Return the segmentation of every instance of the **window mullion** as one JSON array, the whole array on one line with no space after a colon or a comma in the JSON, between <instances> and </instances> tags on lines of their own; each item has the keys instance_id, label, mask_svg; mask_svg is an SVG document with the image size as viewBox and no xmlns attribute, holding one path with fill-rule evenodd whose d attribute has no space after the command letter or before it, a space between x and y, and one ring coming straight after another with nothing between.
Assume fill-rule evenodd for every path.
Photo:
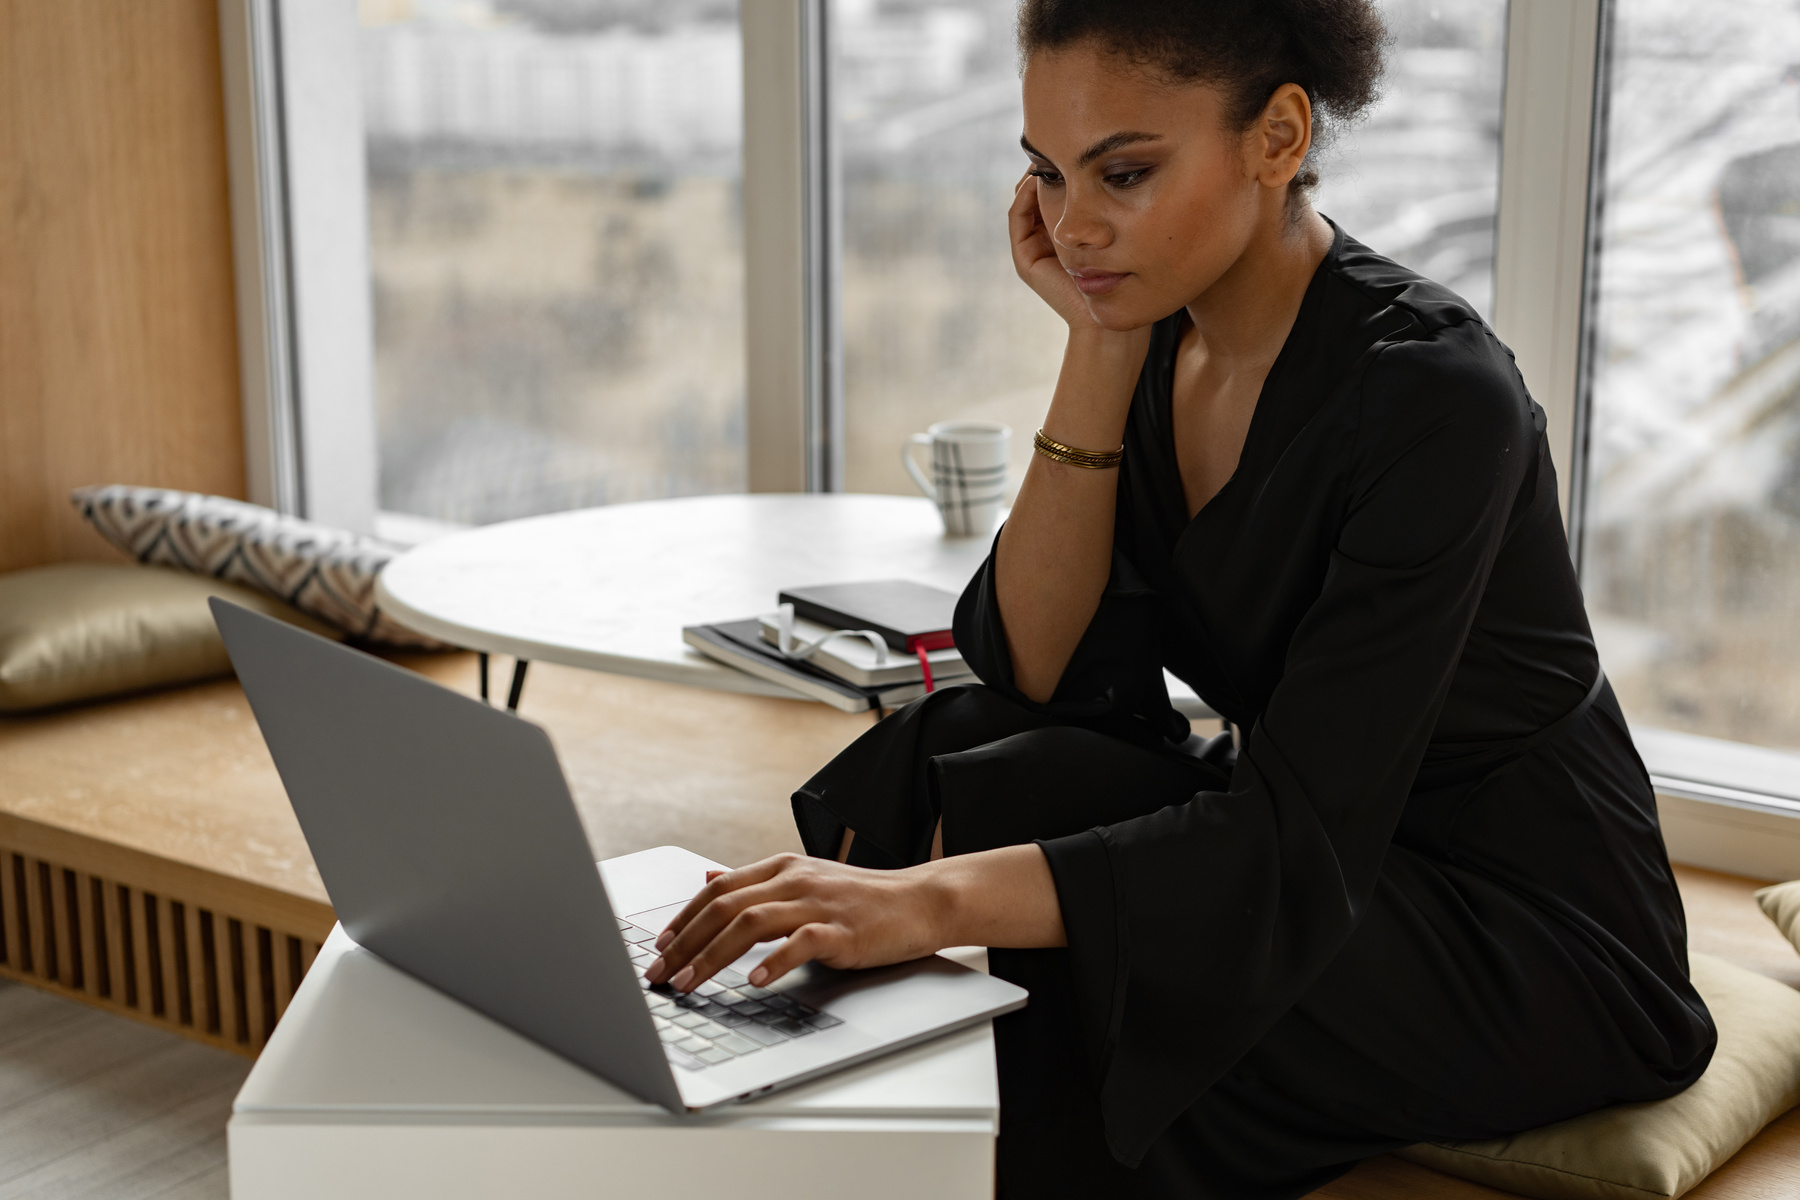
<instances>
[{"instance_id":1,"label":"window mullion","mask_svg":"<svg viewBox=\"0 0 1800 1200\"><path fill-rule=\"evenodd\" d=\"M1574 547L1579 541L1579 514L1570 502L1582 489L1573 486L1584 465L1578 446L1582 334L1589 227L1602 0L1511 0L1508 10L1507 59L1495 265L1494 328L1513 351L1528 388L1546 412L1552 454L1559 468L1559 497Z\"/></svg>"},{"instance_id":2,"label":"window mullion","mask_svg":"<svg viewBox=\"0 0 1800 1200\"><path fill-rule=\"evenodd\" d=\"M276 12L269 0L219 0L219 13L232 212L241 398L244 426L246 493L249 500L295 516L304 510L289 305L289 271Z\"/></svg>"},{"instance_id":3,"label":"window mullion","mask_svg":"<svg viewBox=\"0 0 1800 1200\"><path fill-rule=\"evenodd\" d=\"M218 0L226 97L249 494L259 503L361 532L373 530L377 486L372 327L356 10L351 5L249 0Z\"/></svg>"},{"instance_id":4,"label":"window mullion","mask_svg":"<svg viewBox=\"0 0 1800 1200\"><path fill-rule=\"evenodd\" d=\"M838 177L831 119L829 20L826 0L752 0L741 5L744 65L743 218L744 222L747 445L749 491L758 492L829 491L842 487L841 328L838 287L841 235Z\"/></svg>"},{"instance_id":5,"label":"window mullion","mask_svg":"<svg viewBox=\"0 0 1800 1200\"><path fill-rule=\"evenodd\" d=\"M833 88L834 34L831 0L802 0L802 99L805 232L807 491L832 492L843 491L844 438L842 305L841 300L842 252L841 156L839 152Z\"/></svg>"}]
</instances>

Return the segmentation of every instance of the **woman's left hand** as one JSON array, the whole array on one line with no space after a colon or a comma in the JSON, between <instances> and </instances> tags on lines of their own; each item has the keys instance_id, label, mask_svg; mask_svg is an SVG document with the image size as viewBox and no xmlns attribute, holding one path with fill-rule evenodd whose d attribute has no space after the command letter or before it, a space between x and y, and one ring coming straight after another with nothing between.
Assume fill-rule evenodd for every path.
<instances>
[{"instance_id":1,"label":"woman's left hand","mask_svg":"<svg viewBox=\"0 0 1800 1200\"><path fill-rule=\"evenodd\" d=\"M733 871L717 872L660 935L655 945L661 956L646 971L651 984L668 983L679 991L690 991L760 942L786 938L750 975L751 984L764 986L811 959L835 968L874 967L918 958L950 944L939 938L941 904L932 872L915 869L895 871L873 870L788 852Z\"/></svg>"}]
</instances>

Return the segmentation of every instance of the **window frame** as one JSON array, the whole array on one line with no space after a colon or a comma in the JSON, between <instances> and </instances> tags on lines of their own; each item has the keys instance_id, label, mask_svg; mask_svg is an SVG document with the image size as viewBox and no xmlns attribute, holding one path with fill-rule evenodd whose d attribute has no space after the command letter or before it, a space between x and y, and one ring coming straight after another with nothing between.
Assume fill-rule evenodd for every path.
<instances>
[{"instance_id":1,"label":"window frame","mask_svg":"<svg viewBox=\"0 0 1800 1200\"><path fill-rule=\"evenodd\" d=\"M366 534L374 530L377 499L377 462L366 187L354 0L218 0L233 234L247 489L252 502Z\"/></svg>"},{"instance_id":2,"label":"window frame","mask_svg":"<svg viewBox=\"0 0 1800 1200\"><path fill-rule=\"evenodd\" d=\"M1572 557L1579 571L1584 543L1594 336L1592 322L1604 173L1607 83L1613 0L1509 0L1506 84L1496 245L1495 331L1514 351L1523 379L1545 412ZM1800 877L1800 756L1756 746L1645 728L1634 737L1658 797L1666 841L1680 860L1721 870L1780 878Z\"/></svg>"},{"instance_id":3,"label":"window frame","mask_svg":"<svg viewBox=\"0 0 1800 1200\"><path fill-rule=\"evenodd\" d=\"M355 0L218 0L225 82L247 466L251 500L364 532L375 525L376 482L372 319ZM829 0L741 0L744 70L744 193L747 480L752 492L838 491L843 488L842 205L831 81L834 30ZM1573 558L1580 563L1587 460L1589 317L1602 163L1609 0L1510 0L1507 10L1505 84L1496 237L1493 324L1546 415ZM1744 745L1740 771L1730 742L1706 755L1704 770L1651 735L1641 739L1672 851L1698 865L1765 875L1800 877L1800 754L1786 796L1770 790L1767 749Z\"/></svg>"},{"instance_id":4,"label":"window frame","mask_svg":"<svg viewBox=\"0 0 1800 1200\"><path fill-rule=\"evenodd\" d=\"M834 26L828 0L740 0L740 20L744 42L744 132L742 173L745 268L747 478L750 492L834 492L843 490L843 361L841 313L842 211L837 128L832 96Z\"/></svg>"},{"instance_id":5,"label":"window frame","mask_svg":"<svg viewBox=\"0 0 1800 1200\"><path fill-rule=\"evenodd\" d=\"M1633 735L1661 804L1666 836L1688 845L1686 862L1772 878L1800 877L1800 753L1645 726ZM1553 353L1559 410L1552 410L1553 451L1565 465L1564 510L1570 531L1570 554L1580 570L1589 497L1589 432L1597 340L1594 324L1606 162L1607 83L1616 0L1571 0L1571 9L1581 9L1578 35L1587 39L1579 54L1592 54L1583 72L1588 82L1588 134L1579 255L1572 237L1562 239L1555 296L1542 287L1534 302L1556 305ZM1558 81L1548 73L1519 79L1520 88L1554 88ZM1568 210L1573 213L1575 148L1571 145L1564 166L1568 180ZM1510 0L1511 4L1555 7L1555 0ZM1545 154L1542 144L1525 149L1522 158ZM1508 74L1508 96L1515 80Z\"/></svg>"},{"instance_id":6,"label":"window frame","mask_svg":"<svg viewBox=\"0 0 1800 1200\"><path fill-rule=\"evenodd\" d=\"M1559 498L1573 556L1579 566L1585 441L1586 372L1584 336L1590 261L1598 222L1593 220L1600 151L1604 0L1509 0L1499 193L1496 220L1494 330L1512 350L1528 388L1547 416L1547 435L1558 471Z\"/></svg>"}]
</instances>

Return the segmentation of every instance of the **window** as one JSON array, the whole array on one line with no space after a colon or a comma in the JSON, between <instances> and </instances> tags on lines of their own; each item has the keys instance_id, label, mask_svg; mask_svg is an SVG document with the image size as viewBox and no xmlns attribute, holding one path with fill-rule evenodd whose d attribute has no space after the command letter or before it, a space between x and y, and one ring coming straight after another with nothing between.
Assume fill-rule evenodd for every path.
<instances>
[{"instance_id":1,"label":"window","mask_svg":"<svg viewBox=\"0 0 1800 1200\"><path fill-rule=\"evenodd\" d=\"M1786 0L1749 0L1709 7L1702 22L1690 6L1662 0L1616 0L1612 13L1596 247L1590 266L1589 405L1582 544L1584 584L1603 659L1654 773L1673 759L1706 759L1692 778L1718 777L1721 748L1662 731L1800 750L1800 199L1800 14ZM1736 758L1762 764L1756 789L1800 796L1794 767L1746 752Z\"/></svg>"},{"instance_id":2,"label":"window","mask_svg":"<svg viewBox=\"0 0 1800 1200\"><path fill-rule=\"evenodd\" d=\"M571 508L650 498L742 490L744 485L743 264L739 207L742 61L735 0L672 0L653 6L615 0L363 1L360 50L367 153L381 508L458 524L483 523Z\"/></svg>"},{"instance_id":3,"label":"window","mask_svg":"<svg viewBox=\"0 0 1800 1200\"><path fill-rule=\"evenodd\" d=\"M251 494L289 510L364 529L380 475L381 507L445 521L481 522L587 504L843 478L849 490L911 492L898 460L902 438L936 420L973 416L1011 423L1019 468L1059 366L1061 325L1012 275L1003 217L1022 163L1012 0L759 0L740 15L735 0L360 0L358 10L291 0L221 0ZM1546 411L1601 652L1661 792L1800 811L1800 338L1800 17L1787 0L1733 0L1698 21L1672 1L1596 0L1380 0L1396 39L1382 103L1322 155L1318 207L1363 241L1461 292L1494 321ZM741 194L749 193L761 269L746 273ZM760 142L746 178L741 121L747 92ZM766 324L746 373L745 313ZM370 403L364 347L373 324L377 385ZM355 154L358 83L368 184ZM362 268L362 215L367 214L372 272ZM1588 107L1599 59L1599 121Z\"/></svg>"},{"instance_id":4,"label":"window","mask_svg":"<svg viewBox=\"0 0 1800 1200\"><path fill-rule=\"evenodd\" d=\"M1026 163L1017 143L1022 121L1013 36L1014 0L956 0L928 4L833 0L838 59L834 75L843 178L843 308L846 486L851 491L913 492L898 455L905 436L939 419L988 419L1012 425L1015 489L1056 379L1064 339L1063 324L1013 275L1004 217ZM1384 99L1361 125L1323 153L1319 207L1364 241L1462 292L1485 312L1491 300L1506 0L1466 0L1454 6L1420 0L1388 0L1383 6L1396 40Z\"/></svg>"},{"instance_id":5,"label":"window","mask_svg":"<svg viewBox=\"0 0 1800 1200\"><path fill-rule=\"evenodd\" d=\"M832 0L836 27L836 111L841 148L843 222L842 307L846 490L916 493L898 457L906 436L936 421L958 418L1003 421L1014 428L1012 486L1023 472L1032 432L1047 405L1060 363L1065 327L1013 274L1005 215L1026 162L1017 144L1023 122L1012 28L1016 0L965 0L929 5Z\"/></svg>"},{"instance_id":6,"label":"window","mask_svg":"<svg viewBox=\"0 0 1800 1200\"><path fill-rule=\"evenodd\" d=\"M1384 0L1380 6L1393 38L1381 98L1363 119L1319 155L1322 180L1315 206L1373 249L1451 288L1491 318L1507 6L1505 0L1463 0L1451 5L1432 0Z\"/></svg>"}]
</instances>

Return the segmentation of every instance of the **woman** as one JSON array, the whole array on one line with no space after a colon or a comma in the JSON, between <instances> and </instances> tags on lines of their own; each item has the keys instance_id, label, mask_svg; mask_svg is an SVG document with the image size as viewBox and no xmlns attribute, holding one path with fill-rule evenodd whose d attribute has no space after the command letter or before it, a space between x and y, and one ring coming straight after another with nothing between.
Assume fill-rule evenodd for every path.
<instances>
[{"instance_id":1,"label":"woman","mask_svg":"<svg viewBox=\"0 0 1800 1200\"><path fill-rule=\"evenodd\" d=\"M794 797L808 858L785 855L714 878L663 935L651 979L690 989L757 941L789 934L754 980L762 983L811 958L842 967L885 964L963 942L993 946L992 970L1031 989L1027 1009L998 1021L1002 1195L1301 1196L1364 1157L1419 1140L1489 1137L1684 1088L1706 1067L1715 1032L1686 975L1685 928L1645 774L1599 667L1560 520L1543 421L1504 348L1467 302L1359 245L1311 210L1309 156L1323 117L1351 118L1374 94L1384 34L1368 0L1026 0L1020 19L1028 173L1009 216L1017 272L1070 326L1061 375L1013 514L957 609L956 640L986 686L940 690L878 724ZM1246 734L1239 748L1194 737L1166 700L1165 665Z\"/></svg>"}]
</instances>

